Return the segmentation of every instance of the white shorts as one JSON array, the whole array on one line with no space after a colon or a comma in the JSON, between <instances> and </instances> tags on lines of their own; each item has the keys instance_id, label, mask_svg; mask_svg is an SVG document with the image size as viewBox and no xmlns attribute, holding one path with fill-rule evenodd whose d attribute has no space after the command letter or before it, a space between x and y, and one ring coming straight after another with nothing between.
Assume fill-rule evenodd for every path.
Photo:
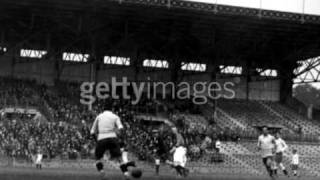
<instances>
[{"instance_id":1,"label":"white shorts","mask_svg":"<svg viewBox=\"0 0 320 180\"><path fill-rule=\"evenodd\" d=\"M181 165L179 166L185 167L187 162L187 152L185 147L181 146L180 146L178 147L177 147L173 155L173 162L175 166Z\"/></svg>"},{"instance_id":2,"label":"white shorts","mask_svg":"<svg viewBox=\"0 0 320 180\"><path fill-rule=\"evenodd\" d=\"M261 154L262 158L270 157L274 156L273 155L272 149L261 149Z\"/></svg>"},{"instance_id":3,"label":"white shorts","mask_svg":"<svg viewBox=\"0 0 320 180\"><path fill-rule=\"evenodd\" d=\"M42 163L42 159L36 159L35 164L41 164Z\"/></svg>"}]
</instances>

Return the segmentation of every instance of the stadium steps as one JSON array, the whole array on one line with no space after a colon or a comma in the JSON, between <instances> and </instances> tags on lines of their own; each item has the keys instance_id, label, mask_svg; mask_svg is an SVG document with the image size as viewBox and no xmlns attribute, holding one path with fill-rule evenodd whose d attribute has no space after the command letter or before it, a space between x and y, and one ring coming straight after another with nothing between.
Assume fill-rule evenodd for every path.
<instances>
[{"instance_id":1,"label":"stadium steps","mask_svg":"<svg viewBox=\"0 0 320 180\"><path fill-rule=\"evenodd\" d=\"M201 115L189 114L183 113L179 115L184 118L187 123L194 127L200 128L202 129L206 129L207 126L208 128L208 123L206 119L202 116Z\"/></svg>"},{"instance_id":2,"label":"stadium steps","mask_svg":"<svg viewBox=\"0 0 320 180\"><path fill-rule=\"evenodd\" d=\"M220 108L217 108L216 116L215 120L218 126L222 128L232 128L234 129L239 128L243 130L250 130L254 131L255 130L248 125L232 117L227 113ZM213 105L210 103L206 103L208 104L203 105L201 109L203 115L207 117L212 117L214 114Z\"/></svg>"},{"instance_id":3,"label":"stadium steps","mask_svg":"<svg viewBox=\"0 0 320 180\"><path fill-rule=\"evenodd\" d=\"M287 127L292 130L296 127L297 127L297 124L294 122L284 117L279 113L269 106L267 105L262 101L257 101L261 106L265 108L265 110L278 117L281 119L281 122L285 123L286 127Z\"/></svg>"},{"instance_id":4,"label":"stadium steps","mask_svg":"<svg viewBox=\"0 0 320 180\"><path fill-rule=\"evenodd\" d=\"M232 142L227 143L223 142L221 145L221 152L227 155L233 162L240 165L240 167L244 168L248 170L248 173L259 175L262 175L261 171L260 171L253 166L251 164L249 161L245 161L244 159L240 159L234 154L239 154L243 153L243 154L247 153L251 153L249 151L244 148L243 148L235 143L230 143Z\"/></svg>"},{"instance_id":5,"label":"stadium steps","mask_svg":"<svg viewBox=\"0 0 320 180\"><path fill-rule=\"evenodd\" d=\"M250 122L247 121L246 118L247 120L246 114L242 113L245 112L243 108L245 108L241 105L240 101L234 100L234 102L231 102L231 100L220 100L218 104L218 108L220 109L228 115L228 117L230 117L237 120L239 122L248 128L252 127L251 126Z\"/></svg>"},{"instance_id":6,"label":"stadium steps","mask_svg":"<svg viewBox=\"0 0 320 180\"><path fill-rule=\"evenodd\" d=\"M212 162L211 159L216 153L214 152L206 152L209 154L207 154L200 159L199 160L188 163L188 167L190 167L191 171L195 173L206 173L227 174L255 174L258 172L253 171L251 167L249 168L236 158L233 157L225 154L221 154L223 157L223 162Z\"/></svg>"},{"instance_id":7,"label":"stadium steps","mask_svg":"<svg viewBox=\"0 0 320 180\"><path fill-rule=\"evenodd\" d=\"M282 121L282 119L278 116L272 113L258 102L253 100L249 101L245 100L228 100L224 99L219 101L219 108L220 108L224 111L230 116L248 126L252 127L256 125L269 125L269 124L282 126L286 130L290 132L292 132L292 128L291 130L287 125L287 123Z\"/></svg>"},{"instance_id":8,"label":"stadium steps","mask_svg":"<svg viewBox=\"0 0 320 180\"><path fill-rule=\"evenodd\" d=\"M319 124L317 124L309 120L305 117L302 116L293 110L288 107L287 107L276 102L261 102L265 105L268 106L274 111L280 114L287 119L292 122L297 126L301 126L302 127L305 134L308 134L319 135L320 131L320 127Z\"/></svg>"}]
</instances>

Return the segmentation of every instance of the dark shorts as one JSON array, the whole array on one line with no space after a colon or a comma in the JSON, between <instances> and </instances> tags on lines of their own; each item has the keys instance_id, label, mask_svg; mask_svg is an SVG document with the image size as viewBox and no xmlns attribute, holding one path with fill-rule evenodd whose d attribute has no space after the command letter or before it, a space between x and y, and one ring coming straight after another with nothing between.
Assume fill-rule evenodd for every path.
<instances>
[{"instance_id":1,"label":"dark shorts","mask_svg":"<svg viewBox=\"0 0 320 180\"><path fill-rule=\"evenodd\" d=\"M279 163L277 164L282 163L283 159L283 154L281 151L280 153L276 153L275 155L275 159L276 163Z\"/></svg>"},{"instance_id":2,"label":"dark shorts","mask_svg":"<svg viewBox=\"0 0 320 180\"><path fill-rule=\"evenodd\" d=\"M169 156L167 151L163 149L158 149L156 154L157 158L158 159L159 159L163 162L164 162L169 159Z\"/></svg>"},{"instance_id":3,"label":"dark shorts","mask_svg":"<svg viewBox=\"0 0 320 180\"><path fill-rule=\"evenodd\" d=\"M271 156L269 156L267 157L262 158L264 166L265 165L266 166L270 166L270 164L267 164L271 162L273 157Z\"/></svg>"},{"instance_id":4,"label":"dark shorts","mask_svg":"<svg viewBox=\"0 0 320 180\"><path fill-rule=\"evenodd\" d=\"M298 170L298 165L294 164L291 165L292 170Z\"/></svg>"},{"instance_id":5,"label":"dark shorts","mask_svg":"<svg viewBox=\"0 0 320 180\"><path fill-rule=\"evenodd\" d=\"M110 154L110 159L120 158L122 154L120 148L120 144L117 138L107 138L105 139L99 140L97 143L96 149L95 150L95 154L96 160L101 160L99 159L103 158L105 152L108 150Z\"/></svg>"}]
</instances>

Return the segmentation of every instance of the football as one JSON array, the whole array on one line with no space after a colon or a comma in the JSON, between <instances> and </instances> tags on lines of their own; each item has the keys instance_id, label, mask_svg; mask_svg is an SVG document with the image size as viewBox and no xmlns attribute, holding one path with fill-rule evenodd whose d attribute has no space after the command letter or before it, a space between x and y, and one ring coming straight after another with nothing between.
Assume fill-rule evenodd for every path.
<instances>
[{"instance_id":1,"label":"football","mask_svg":"<svg viewBox=\"0 0 320 180\"><path fill-rule=\"evenodd\" d=\"M142 175L142 171L143 170L136 168L132 170L131 173L132 177L136 178L140 178Z\"/></svg>"}]
</instances>

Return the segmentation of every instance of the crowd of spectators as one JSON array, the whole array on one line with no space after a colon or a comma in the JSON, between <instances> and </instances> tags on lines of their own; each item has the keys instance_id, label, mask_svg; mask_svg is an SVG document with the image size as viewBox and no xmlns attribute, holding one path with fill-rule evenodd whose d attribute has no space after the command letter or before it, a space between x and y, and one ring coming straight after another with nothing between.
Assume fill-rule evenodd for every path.
<instances>
[{"instance_id":1,"label":"crowd of spectators","mask_svg":"<svg viewBox=\"0 0 320 180\"><path fill-rule=\"evenodd\" d=\"M44 155L48 158L62 157L73 158L81 156L89 156L94 143L89 140L89 128L85 123L81 126L76 126L64 123L65 122L44 122L34 121L33 119L25 118L18 118L13 120L5 119L1 121L0 132L0 149L8 156L18 158L24 158L29 159L40 149Z\"/></svg>"},{"instance_id":2,"label":"crowd of spectators","mask_svg":"<svg viewBox=\"0 0 320 180\"><path fill-rule=\"evenodd\" d=\"M37 97L34 95L38 93L36 93L34 88L33 88L36 83L33 81L26 80L26 81L22 80L18 80L9 78L0 78L0 108L2 107L15 106L19 105L28 106L35 106L37 105L36 101Z\"/></svg>"},{"instance_id":3,"label":"crowd of spectators","mask_svg":"<svg viewBox=\"0 0 320 180\"><path fill-rule=\"evenodd\" d=\"M111 99L97 100L93 105L90 111L87 106L80 104L79 100L80 96L79 88L79 84L73 83L59 83L59 86L51 87L47 87L44 85L38 85L32 81L24 81L5 78L0 80L0 109L10 105L41 106L40 102L46 104L47 110L53 116L44 122L35 121L27 116L23 116L11 118L6 117L0 121L0 150L9 156L20 157L30 157L35 153L37 149L41 149L47 158L86 158L91 156L94 148L94 141L90 140L89 135L89 128L97 114L101 112L105 103L111 103L115 108L115 112L120 116L127 131L126 133L127 145L130 150L136 154L139 159L144 160L151 160L155 156L154 151L156 147L155 131L159 131L159 126L154 127L143 124L141 120L134 118L137 111L142 109L144 113L151 113L155 111L156 103L146 100L141 101L138 105L132 105L131 100L117 100ZM189 157L192 159L200 158L208 149L217 150L215 146L217 141L239 141L243 136L239 135L239 131L235 129L221 128L213 121L206 126L194 126L178 116L171 119L182 134L185 137L189 151ZM169 149L174 143L174 138L168 129L163 135ZM188 103L187 102L177 103L178 109L185 110L188 108ZM191 106L190 112L199 114L199 108Z\"/></svg>"}]
</instances>

